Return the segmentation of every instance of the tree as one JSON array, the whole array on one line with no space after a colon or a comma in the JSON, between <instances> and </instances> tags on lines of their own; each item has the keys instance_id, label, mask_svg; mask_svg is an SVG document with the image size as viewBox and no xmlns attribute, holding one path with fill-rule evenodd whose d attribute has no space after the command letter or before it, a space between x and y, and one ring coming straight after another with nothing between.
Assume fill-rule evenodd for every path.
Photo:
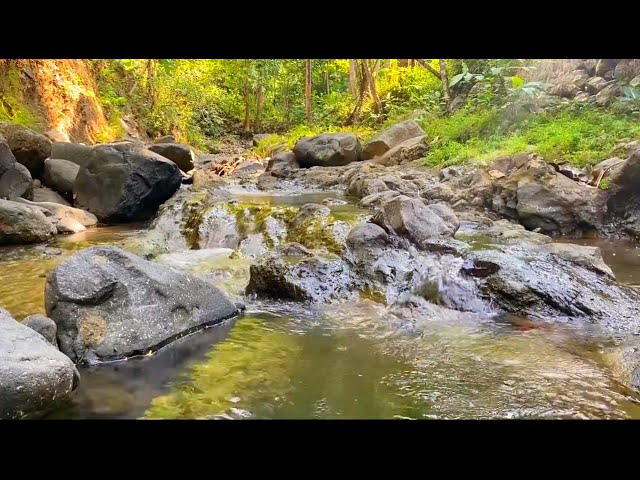
<instances>
[{"instance_id":1,"label":"tree","mask_svg":"<svg viewBox=\"0 0 640 480\"><path fill-rule=\"evenodd\" d=\"M311 106L312 96L312 80L311 59L305 59L305 107L306 119L308 123L312 123L313 121L312 104Z\"/></svg>"},{"instance_id":2,"label":"tree","mask_svg":"<svg viewBox=\"0 0 640 480\"><path fill-rule=\"evenodd\" d=\"M440 71L438 71L431 66L426 60L421 59L417 59L418 63L419 63L440 80L442 84L443 93L443 97L448 108L451 102L451 96L449 86L448 77L446 69L446 63L444 59L439 59L439 63Z\"/></svg>"},{"instance_id":3,"label":"tree","mask_svg":"<svg viewBox=\"0 0 640 480\"><path fill-rule=\"evenodd\" d=\"M381 114L382 112L382 104L377 92L374 78L371 72L371 69L366 59L361 59L363 72L366 82L369 91L375 103L376 107L376 113ZM374 68L375 70L375 63Z\"/></svg>"},{"instance_id":4,"label":"tree","mask_svg":"<svg viewBox=\"0 0 640 480\"><path fill-rule=\"evenodd\" d=\"M349 81L348 83L349 87L349 91L352 97L356 98L358 94L357 77L357 61L354 59L349 59Z\"/></svg>"}]
</instances>

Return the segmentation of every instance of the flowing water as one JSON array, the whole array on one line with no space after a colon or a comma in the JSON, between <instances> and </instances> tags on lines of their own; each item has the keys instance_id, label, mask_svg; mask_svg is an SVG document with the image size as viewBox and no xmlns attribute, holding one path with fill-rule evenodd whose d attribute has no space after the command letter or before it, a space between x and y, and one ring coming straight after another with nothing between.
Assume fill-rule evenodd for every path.
<instances>
[{"instance_id":1,"label":"flowing water","mask_svg":"<svg viewBox=\"0 0 640 480\"><path fill-rule=\"evenodd\" d=\"M609 345L608 340L588 331L575 332L563 327L533 328L525 319L487 314L445 317L434 320L400 320L381 304L366 300L314 307L284 302L259 302L248 300L245 316L188 336L150 356L81 369L82 380L69 405L52 413L49 418L389 418L412 419L455 418L640 418L640 399L616 382L600 356ZM19 319L31 313L43 313L43 289L46 272L75 250L96 244L115 244L140 232L140 226L99 228L59 239L47 246L0 249L0 304ZM230 255L232 250L219 248L161 255L156 261L176 269L201 274L231 295L239 295L247 281L250 261ZM640 251L632 244L599 241L605 259L622 282L640 285ZM240 202L298 206L338 195L312 194L285 197L254 194L238 195ZM334 214L357 215L364 212L350 204L331 206Z\"/></svg>"}]
</instances>

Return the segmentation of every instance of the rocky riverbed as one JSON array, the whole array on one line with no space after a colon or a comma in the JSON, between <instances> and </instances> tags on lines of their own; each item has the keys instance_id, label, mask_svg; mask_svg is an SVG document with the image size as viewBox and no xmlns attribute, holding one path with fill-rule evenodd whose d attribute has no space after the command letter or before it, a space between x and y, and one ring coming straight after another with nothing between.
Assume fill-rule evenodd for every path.
<instances>
[{"instance_id":1,"label":"rocky riverbed","mask_svg":"<svg viewBox=\"0 0 640 480\"><path fill-rule=\"evenodd\" d=\"M578 179L576 175L529 154L496 160L488 166L471 165L437 170L424 168L419 160L428 147L417 123L409 121L394 126L363 146L352 134L328 134L302 140L292 152L280 152L266 163L236 155L205 155L171 141L149 146L132 141L94 147L53 143L41 162L20 162L6 143L2 177L23 165L32 174L30 188L12 188L0 205L1 235L0 263L7 281L0 288L0 305L8 310L2 318L24 351L69 362L54 373L43 370L24 376L25 364L12 360L0 373L0 387L9 392L32 388L36 397L13 395L1 411L3 417L140 418L613 418L638 417L640 374L635 336L640 329L638 276L615 256L636 259L634 177L640 151L634 150L606 171L610 187L605 191ZM1 344L0 355L14 355L8 345ZM29 338L43 339L36 350ZM17 385L14 378L27 378L29 383Z\"/></svg>"}]
</instances>

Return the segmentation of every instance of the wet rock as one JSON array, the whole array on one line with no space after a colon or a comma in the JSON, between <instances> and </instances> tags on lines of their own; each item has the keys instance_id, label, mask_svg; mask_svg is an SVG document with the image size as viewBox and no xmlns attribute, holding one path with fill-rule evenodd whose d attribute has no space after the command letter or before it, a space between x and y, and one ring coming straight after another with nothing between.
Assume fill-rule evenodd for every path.
<instances>
[{"instance_id":1,"label":"wet rock","mask_svg":"<svg viewBox=\"0 0 640 480\"><path fill-rule=\"evenodd\" d=\"M258 263L250 266L250 280L246 288L246 293L255 295L261 298L288 299L296 301L319 302L325 302L353 295L352 282L347 268L343 261L338 258L323 258L315 256L302 245L287 244L278 247Z\"/></svg>"},{"instance_id":2,"label":"wet rock","mask_svg":"<svg viewBox=\"0 0 640 480\"><path fill-rule=\"evenodd\" d=\"M168 159L177 164L180 169L184 172L188 172L194 168L195 154L191 146L174 143L156 143L147 149Z\"/></svg>"},{"instance_id":3,"label":"wet rock","mask_svg":"<svg viewBox=\"0 0 640 480\"><path fill-rule=\"evenodd\" d=\"M615 333L628 333L640 327L640 293L633 289L618 284L606 274L592 270L598 263L593 256L567 254L567 247L557 251L563 256L550 253L548 245L537 246L521 244L474 252L468 256L469 265L493 265L495 272L481 281L482 291L503 310L513 313L528 315L537 318L592 323L597 323ZM588 269L581 263L587 261Z\"/></svg>"},{"instance_id":4,"label":"wet rock","mask_svg":"<svg viewBox=\"0 0 640 480\"><path fill-rule=\"evenodd\" d=\"M0 244L23 244L44 242L50 239L56 232L56 228L39 209L14 201L4 200L0 200Z\"/></svg>"},{"instance_id":5,"label":"wet rock","mask_svg":"<svg viewBox=\"0 0 640 480\"><path fill-rule=\"evenodd\" d=\"M552 238L546 235L531 231L526 230L522 225L512 223L507 220L501 220L493 223L489 228L482 230L482 235L487 236L498 243L505 244L531 243L538 244L548 244L552 242Z\"/></svg>"},{"instance_id":6,"label":"wet rock","mask_svg":"<svg viewBox=\"0 0 640 480\"><path fill-rule=\"evenodd\" d=\"M50 156L52 146L52 142L45 136L35 132L29 128L7 122L0 122L0 132L5 138L11 150L17 161L25 166L30 172L33 178L40 178L44 165L44 160Z\"/></svg>"},{"instance_id":7,"label":"wet rock","mask_svg":"<svg viewBox=\"0 0 640 480\"><path fill-rule=\"evenodd\" d=\"M359 140L355 135L348 133L335 133L331 134L323 134L312 137L305 137L299 140L294 147L293 151L299 163L302 168L307 168L315 166L322 166L329 167L346 165L350 163L361 159L362 147Z\"/></svg>"},{"instance_id":8,"label":"wet rock","mask_svg":"<svg viewBox=\"0 0 640 480\"><path fill-rule=\"evenodd\" d=\"M69 202L56 192L46 187L39 187L33 189L33 202L48 202L57 203L63 205L70 206Z\"/></svg>"},{"instance_id":9,"label":"wet rock","mask_svg":"<svg viewBox=\"0 0 640 480\"><path fill-rule=\"evenodd\" d=\"M217 289L196 277L182 274L143 259L116 247L99 246L83 250L64 261L48 274L45 289L45 304L47 313L57 324L60 350L76 362L95 362L145 354L191 332L222 321L238 314L238 309Z\"/></svg>"},{"instance_id":10,"label":"wet rock","mask_svg":"<svg viewBox=\"0 0 640 480\"><path fill-rule=\"evenodd\" d=\"M37 418L65 402L80 380L79 373L69 358L56 349L40 334L14 320L7 311L0 308L0 419L11 419Z\"/></svg>"},{"instance_id":11,"label":"wet rock","mask_svg":"<svg viewBox=\"0 0 640 480\"><path fill-rule=\"evenodd\" d=\"M597 272L599 272L612 278L615 278L611 269L604 261L600 249L597 247L585 246L561 243L550 243L545 246L546 250L558 257Z\"/></svg>"},{"instance_id":12,"label":"wet rock","mask_svg":"<svg viewBox=\"0 0 640 480\"><path fill-rule=\"evenodd\" d=\"M355 226L349 233L347 237L347 245L353 250L363 247L368 248L381 247L390 245L390 240L389 236L385 230L379 226L373 223L366 223Z\"/></svg>"},{"instance_id":13,"label":"wet rock","mask_svg":"<svg viewBox=\"0 0 640 480\"><path fill-rule=\"evenodd\" d=\"M49 158L44 161L44 172L42 178L42 183L47 187L51 188L70 200L72 199L73 185L78 174L80 166L73 162L62 159Z\"/></svg>"},{"instance_id":14,"label":"wet rock","mask_svg":"<svg viewBox=\"0 0 640 480\"><path fill-rule=\"evenodd\" d=\"M385 130L365 145L362 152L362 160L368 160L383 155L408 140L418 137L424 137L425 133L415 120L407 120L396 124Z\"/></svg>"},{"instance_id":15,"label":"wet rock","mask_svg":"<svg viewBox=\"0 0 640 480\"><path fill-rule=\"evenodd\" d=\"M0 198L11 199L20 198L20 197L29 199L33 198L33 181L30 173L26 167L16 162L0 176Z\"/></svg>"},{"instance_id":16,"label":"wet rock","mask_svg":"<svg viewBox=\"0 0 640 480\"><path fill-rule=\"evenodd\" d=\"M66 160L72 162L81 167L86 165L91 157L91 153L94 147L83 144L79 144L66 142L53 142L51 150L51 158Z\"/></svg>"},{"instance_id":17,"label":"wet rock","mask_svg":"<svg viewBox=\"0 0 640 480\"><path fill-rule=\"evenodd\" d=\"M83 210L51 202L31 202L20 198L19 202L41 210L56 227L58 233L75 233L86 230L86 227L92 227L98 224L97 218L92 214Z\"/></svg>"},{"instance_id":18,"label":"wet rock","mask_svg":"<svg viewBox=\"0 0 640 480\"><path fill-rule=\"evenodd\" d=\"M326 198L320 202L324 205L332 206L336 206L345 205L348 203L347 201L335 198Z\"/></svg>"},{"instance_id":19,"label":"wet rock","mask_svg":"<svg viewBox=\"0 0 640 480\"><path fill-rule=\"evenodd\" d=\"M148 219L155 213L159 205L172 196L181 185L181 174L176 164L155 153L145 150L133 144L106 144L94 148L91 154L91 159L85 167L81 167L73 187L77 206L94 214L99 220L107 223L132 221Z\"/></svg>"},{"instance_id":20,"label":"wet rock","mask_svg":"<svg viewBox=\"0 0 640 480\"><path fill-rule=\"evenodd\" d=\"M22 320L22 324L32 329L41 335L57 349L58 348L57 339L57 327L54 321L47 317L40 315L31 315Z\"/></svg>"},{"instance_id":21,"label":"wet rock","mask_svg":"<svg viewBox=\"0 0 640 480\"><path fill-rule=\"evenodd\" d=\"M447 207L443 205L426 205L420 200L403 196L399 196L383 204L380 210L371 221L380 226L390 233L407 238L421 248L428 249L433 240L442 237L452 237L459 226L459 221L453 212Z\"/></svg>"}]
</instances>

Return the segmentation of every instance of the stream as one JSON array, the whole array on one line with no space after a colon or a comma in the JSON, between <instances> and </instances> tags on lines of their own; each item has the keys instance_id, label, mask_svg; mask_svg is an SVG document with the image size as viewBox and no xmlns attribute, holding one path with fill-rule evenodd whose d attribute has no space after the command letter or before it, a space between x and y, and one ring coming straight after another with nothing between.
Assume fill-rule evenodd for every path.
<instances>
[{"instance_id":1,"label":"stream","mask_svg":"<svg viewBox=\"0 0 640 480\"><path fill-rule=\"evenodd\" d=\"M532 329L525 319L485 317L461 322L457 319L402 324L388 313L385 306L366 299L313 307L293 302L248 300L245 315L185 337L152 355L93 367L80 367L81 382L68 405L51 413L47 418L99 418L316 419L363 418L375 419L538 418L640 418L640 397L616 382L601 358L610 341L586 330L578 332L562 326ZM118 244L143 232L143 224L95 228L79 234L60 236L48 245L0 248L0 304L18 319L43 311L43 292L46 273L72 252L97 244ZM240 295L248 280L250 260L231 256L229 249L216 248L160 255L155 261L176 269L201 274L232 296ZM558 240L600 246L605 260L622 283L640 286L640 250L633 244L613 241L563 238ZM282 196L236 193L239 202L297 207L312 202L318 203L336 193L322 193ZM337 217L364 213L351 203L329 207Z\"/></svg>"}]
</instances>

